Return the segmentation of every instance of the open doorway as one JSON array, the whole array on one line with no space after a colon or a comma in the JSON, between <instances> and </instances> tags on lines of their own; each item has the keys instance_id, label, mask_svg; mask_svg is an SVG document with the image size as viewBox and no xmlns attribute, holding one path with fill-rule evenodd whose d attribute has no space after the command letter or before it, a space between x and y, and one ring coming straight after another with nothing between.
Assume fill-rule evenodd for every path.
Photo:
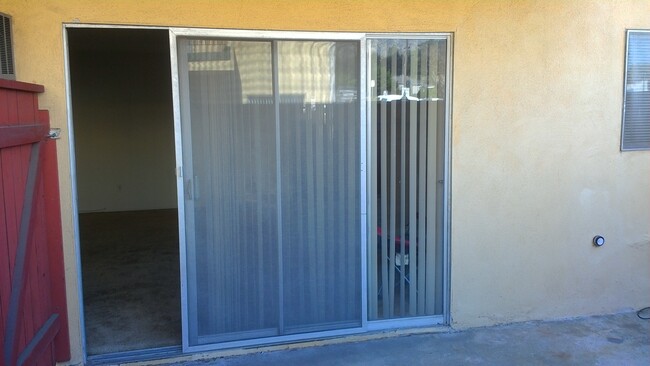
<instances>
[{"instance_id":1,"label":"open doorway","mask_svg":"<svg viewBox=\"0 0 650 366\"><path fill-rule=\"evenodd\" d=\"M164 30L139 29L68 28L71 94L75 140L76 173L82 270L83 294L87 355L95 355L181 345L181 333L178 234L173 121L168 32Z\"/></svg>"}]
</instances>

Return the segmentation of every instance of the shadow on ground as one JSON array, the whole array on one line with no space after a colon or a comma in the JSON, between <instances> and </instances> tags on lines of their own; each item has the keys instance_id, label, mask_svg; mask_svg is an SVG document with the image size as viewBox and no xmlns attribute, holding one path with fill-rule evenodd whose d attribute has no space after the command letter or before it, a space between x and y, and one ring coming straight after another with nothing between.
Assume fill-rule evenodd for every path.
<instances>
[{"instance_id":1,"label":"shadow on ground","mask_svg":"<svg viewBox=\"0 0 650 366\"><path fill-rule=\"evenodd\" d=\"M562 321L532 322L448 332L396 337L362 342L268 352L203 361L195 361L178 364L187 366L210 365L235 366L244 365L307 365L311 366L328 365L549 365L650 365L650 321L638 318L636 312L612 315L587 317Z\"/></svg>"}]
</instances>

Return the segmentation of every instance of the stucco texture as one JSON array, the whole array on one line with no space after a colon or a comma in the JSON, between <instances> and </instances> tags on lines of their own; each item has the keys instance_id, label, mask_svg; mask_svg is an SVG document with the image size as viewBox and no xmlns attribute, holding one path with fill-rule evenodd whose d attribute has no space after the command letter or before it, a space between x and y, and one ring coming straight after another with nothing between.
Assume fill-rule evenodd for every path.
<instances>
[{"instance_id":1,"label":"stucco texture","mask_svg":"<svg viewBox=\"0 0 650 366\"><path fill-rule=\"evenodd\" d=\"M45 85L46 91L40 98L41 107L49 110L53 126L62 128L64 137L58 142L65 253L74 359L81 357L72 208L64 66L63 23L179 26L248 29L387 32L454 32L451 170L451 325L465 327L533 319L546 319L615 312L650 304L650 151L619 152L626 29L650 29L650 1L605 1L416 1L377 0L269 1L264 0L210 1L112 1L74 0L44 1L0 0L0 11L13 16L17 79ZM590 240L598 233L608 240L602 248L593 247Z\"/></svg>"}]
</instances>

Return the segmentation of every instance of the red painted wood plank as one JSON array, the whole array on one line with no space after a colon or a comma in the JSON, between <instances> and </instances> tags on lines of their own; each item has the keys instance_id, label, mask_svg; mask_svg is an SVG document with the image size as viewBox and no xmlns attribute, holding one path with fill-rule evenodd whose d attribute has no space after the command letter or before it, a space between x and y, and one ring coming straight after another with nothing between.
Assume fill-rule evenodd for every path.
<instances>
[{"instance_id":1,"label":"red painted wood plank","mask_svg":"<svg viewBox=\"0 0 650 366\"><path fill-rule=\"evenodd\" d=\"M38 110L37 99L37 95L32 93L22 92L18 91L17 93L17 120L18 124L22 125L26 124L31 123L36 120L36 111Z\"/></svg>"},{"instance_id":2,"label":"red painted wood plank","mask_svg":"<svg viewBox=\"0 0 650 366\"><path fill-rule=\"evenodd\" d=\"M43 208L43 189L42 172L34 193L35 204L29 231L30 230L32 237L30 245L31 253L29 257L31 262L27 263L29 268L29 272L27 276L28 286L24 293L25 298L24 302L26 315L24 319L25 328L24 329L26 342L23 348L28 346L27 341L31 341L37 334L42 326L52 314L51 309L51 303L49 295L49 287L46 283L48 278L44 276L47 271L47 246L45 232L45 224Z\"/></svg>"},{"instance_id":3,"label":"red painted wood plank","mask_svg":"<svg viewBox=\"0 0 650 366\"><path fill-rule=\"evenodd\" d=\"M0 149L3 148L28 144L43 140L49 131L47 127L40 124L28 124L30 125L12 126L0 126Z\"/></svg>"},{"instance_id":4,"label":"red painted wood plank","mask_svg":"<svg viewBox=\"0 0 650 366\"><path fill-rule=\"evenodd\" d=\"M26 186L28 178L28 170L32 147L31 145L19 145L20 158L19 163L20 171L19 176L23 179L23 183L16 187L20 189L20 195L16 197L18 204L16 208L19 210L20 214L18 217L18 238L16 252L18 255L20 236L20 228L23 212L25 208L25 195L27 187ZM22 324L19 330L16 350L24 349L28 343L33 333L33 322L31 318L31 306L26 306L22 305L18 307L21 309L20 315L23 317L20 320ZM29 292L30 287L28 281L23 280L25 287L22 288L21 296L25 296L25 294ZM14 263L14 278L16 275L16 263ZM14 291L12 287L12 292Z\"/></svg>"},{"instance_id":5,"label":"red painted wood plank","mask_svg":"<svg viewBox=\"0 0 650 366\"><path fill-rule=\"evenodd\" d=\"M25 266L27 267L24 280L27 282L23 295L23 307L25 308L24 329L27 342L32 339L40 326L50 314L44 315L42 307L49 305L49 298L44 297L41 292L40 283L40 275L38 265L39 245L44 245L42 235L40 208L42 204L41 181L40 176L33 193L33 198L36 202L32 206L33 211L31 215L29 231L32 239L27 243L29 252L26 258Z\"/></svg>"},{"instance_id":6,"label":"red painted wood plank","mask_svg":"<svg viewBox=\"0 0 650 366\"><path fill-rule=\"evenodd\" d=\"M50 342L46 347L44 351L40 353L38 360L36 364L38 366L50 366L55 364L56 363L53 352L53 343Z\"/></svg>"},{"instance_id":7,"label":"red painted wood plank","mask_svg":"<svg viewBox=\"0 0 650 366\"><path fill-rule=\"evenodd\" d=\"M38 291L38 277L36 266L34 265L36 261L34 249L35 240L32 239L32 243L28 244L30 252L26 259L29 260L25 263L27 268L26 271L24 281L26 281L25 287L22 294L23 298L22 305L25 311L23 320L24 326L25 344L20 349L22 350L35 335L38 328L42 321L40 318L39 310L40 306L39 304L40 298ZM32 233L32 237L34 238L36 233Z\"/></svg>"},{"instance_id":8,"label":"red painted wood plank","mask_svg":"<svg viewBox=\"0 0 650 366\"><path fill-rule=\"evenodd\" d=\"M21 181L15 187L16 199L17 225L18 223L16 246L16 258L21 253L19 251L21 216L23 214L27 175L31 146L26 146L22 145L17 147L18 153L18 158L15 171L17 174L16 178ZM19 318L15 321L18 326L17 332L14 343L14 353L25 348L29 340L33 325L30 318L31 312L31 307L20 304L18 314ZM29 286L28 282L23 280L23 286L20 293L21 297L25 292L29 292ZM17 276L16 272L20 270L17 266L16 259L14 257L14 271L12 274L12 281ZM11 308L11 297L10 299L10 306L7 323L8 328L12 317ZM12 282L12 294L15 291L14 282Z\"/></svg>"},{"instance_id":9,"label":"red painted wood plank","mask_svg":"<svg viewBox=\"0 0 650 366\"><path fill-rule=\"evenodd\" d=\"M16 191L22 183L19 176L20 174L19 160L20 154L20 147L11 147L13 148L0 149L0 158L2 161L3 170L1 171L3 183L4 195L3 197L5 210L6 232L8 247L8 257L10 276L11 280L13 269L18 231L18 226L19 208L17 208L20 194Z\"/></svg>"},{"instance_id":10,"label":"red painted wood plank","mask_svg":"<svg viewBox=\"0 0 650 366\"><path fill-rule=\"evenodd\" d=\"M45 186L44 167L45 155L48 151L44 150L40 157L42 159L39 163L41 173L39 181L38 210L38 223L36 228L38 236L35 240L36 260L35 267L36 279L36 283L38 287L38 298L35 302L38 306L36 316L34 320L36 324L42 324L51 316L54 311L52 302L51 289L51 276L49 262L49 251L47 229ZM49 129L49 113L46 111L40 111L36 110L36 117L45 133ZM45 148L45 142L41 142L41 150ZM47 359L51 361L51 355Z\"/></svg>"},{"instance_id":11,"label":"red painted wood plank","mask_svg":"<svg viewBox=\"0 0 650 366\"><path fill-rule=\"evenodd\" d=\"M38 207L40 204L40 185L37 181L33 199L37 201L33 206L32 218L29 230L31 237L27 250L29 251L25 261L26 268L24 280L26 283L23 294L23 307L25 310L25 316L23 320L24 325L25 345L34 337L40 324L45 320L41 318L40 310L42 297L39 292L39 275L37 265L37 247L39 243L39 218Z\"/></svg>"},{"instance_id":12,"label":"red painted wood plank","mask_svg":"<svg viewBox=\"0 0 650 366\"><path fill-rule=\"evenodd\" d=\"M39 181L37 214L36 223L34 236L34 242L32 248L35 252L32 256L32 265L34 278L32 284L33 288L36 288L36 297L31 300L34 305L34 324L43 324L52 313L50 281L48 258L48 253L44 209L44 196L42 174Z\"/></svg>"},{"instance_id":13,"label":"red painted wood plank","mask_svg":"<svg viewBox=\"0 0 650 366\"><path fill-rule=\"evenodd\" d=\"M60 316L61 322L60 330L54 340L56 361L61 362L71 360L70 352L66 294L65 287L65 273L63 257L63 249L58 176L56 144L56 140L45 140L43 144L44 152L42 164L45 200L45 211L47 230L47 238L49 258L49 265L51 282L52 310ZM41 115L42 118L50 118L46 115Z\"/></svg>"},{"instance_id":14,"label":"red painted wood plank","mask_svg":"<svg viewBox=\"0 0 650 366\"><path fill-rule=\"evenodd\" d=\"M46 349L40 353L40 354L36 363L36 366L50 366L55 364L56 362L53 353L53 343L50 343L46 345Z\"/></svg>"},{"instance_id":15,"label":"red painted wood plank","mask_svg":"<svg viewBox=\"0 0 650 366\"><path fill-rule=\"evenodd\" d=\"M24 91L29 92L36 93L40 93L44 92L44 86L42 85L23 82L17 81L12 80L0 79L0 88L4 89Z\"/></svg>"},{"instance_id":16,"label":"red painted wood plank","mask_svg":"<svg viewBox=\"0 0 650 366\"><path fill-rule=\"evenodd\" d=\"M8 109L7 108L8 114L8 124L17 124L18 118L18 92L12 90L7 93Z\"/></svg>"},{"instance_id":17,"label":"red painted wood plank","mask_svg":"<svg viewBox=\"0 0 650 366\"><path fill-rule=\"evenodd\" d=\"M35 324L33 322L32 302L27 301L31 294L31 285L28 280L29 274L25 272L24 284L19 295L23 298L20 305L21 311L21 316L20 320L23 325L19 325L20 335L15 343L14 350L14 355L25 348L31 338L33 337Z\"/></svg>"},{"instance_id":18,"label":"red painted wood plank","mask_svg":"<svg viewBox=\"0 0 650 366\"><path fill-rule=\"evenodd\" d=\"M32 304L32 313L33 323L29 338L30 340L37 335L41 325L45 323L52 314L52 306L51 302L48 267L46 233L44 210L44 197L42 167L42 162L39 162L41 172L38 184L36 199L38 200L36 208L34 227L30 228L33 232L32 252L30 267L30 281L32 289L32 298L29 300ZM36 361L43 358L46 349L40 349Z\"/></svg>"},{"instance_id":19,"label":"red painted wood plank","mask_svg":"<svg viewBox=\"0 0 650 366\"><path fill-rule=\"evenodd\" d=\"M34 310L35 306L32 279L32 268L30 263L26 263L26 272L23 281L25 282L23 286L21 296L23 297L21 305L22 324L19 328L20 330L18 343L15 348L15 353L20 353L28 344L35 334L38 323L35 322L34 315ZM27 260L32 260L33 253L29 253Z\"/></svg>"},{"instance_id":20,"label":"red painted wood plank","mask_svg":"<svg viewBox=\"0 0 650 366\"><path fill-rule=\"evenodd\" d=\"M18 254L18 244L20 240L20 228L23 212L25 208L24 204L28 171L29 163L32 149L31 145L23 145L17 147L17 159L15 163L16 168L14 172L18 173L16 177L19 182L15 187L15 196L18 230L17 228L18 236L17 237L15 253ZM14 347L16 350L23 349L28 343L33 331L33 324L30 316L31 312L31 306L23 306L19 305L20 312L18 313L21 318L17 320L21 325L17 334ZM29 282L23 281L25 286L21 290L21 296L29 291ZM16 262L14 259L14 272L12 278L16 276ZM12 286L12 292L14 292L13 285ZM10 299L10 307L11 305L11 297Z\"/></svg>"},{"instance_id":21,"label":"red painted wood plank","mask_svg":"<svg viewBox=\"0 0 650 366\"><path fill-rule=\"evenodd\" d=\"M5 90L5 91L6 109L5 111L6 115L6 119L3 125L13 125L17 124L18 120L17 92L12 90Z\"/></svg>"},{"instance_id":22,"label":"red painted wood plank","mask_svg":"<svg viewBox=\"0 0 650 366\"><path fill-rule=\"evenodd\" d=\"M0 345L4 345L4 337L5 321L8 311L8 307L10 292L10 283L11 279L9 261L9 242L7 236L7 230L3 229L7 226L5 207L4 202L5 191L4 186L4 180L2 174L0 174L0 201L0 226L3 230L0 230ZM3 349L4 348L0 347L0 360L4 360ZM0 159L0 173L3 171L2 159ZM0 148L0 154L2 151Z\"/></svg>"},{"instance_id":23,"label":"red painted wood plank","mask_svg":"<svg viewBox=\"0 0 650 366\"><path fill-rule=\"evenodd\" d=\"M38 200L36 208L34 227L30 227L33 237L31 263L30 262L31 276L30 281L32 288L32 296L29 301L33 304L33 324L37 326L44 323L52 314L47 256L47 241L45 230L43 178L42 172L38 183L38 193L35 198ZM31 338L35 335L38 330L35 326ZM35 360L35 362L43 358L41 353ZM42 160L39 164L42 171Z\"/></svg>"},{"instance_id":24,"label":"red painted wood plank","mask_svg":"<svg viewBox=\"0 0 650 366\"><path fill-rule=\"evenodd\" d=\"M37 211L36 206L38 203L36 187L38 187L38 174L35 187L32 192L33 200L31 207L27 207L32 210L30 215L29 222L30 229L27 230L28 237L25 260L25 267L23 273L23 288L21 294L20 306L23 314L20 340L16 346L16 351L24 349L27 345L34 335L36 325L34 322L34 304L32 284L33 280L33 270L32 265L34 254L33 246L34 240L34 233L31 229L35 223L33 220ZM22 212L26 209L26 205L29 192L28 183L29 185L29 179L28 175L32 156L35 147L31 145L23 145L19 148L24 155L21 166L23 170L22 176L26 178L22 199ZM20 243L21 232L25 215L21 212L18 235L19 245ZM14 270L14 277L16 274L16 270ZM38 169L36 173L41 173Z\"/></svg>"},{"instance_id":25,"label":"red painted wood plank","mask_svg":"<svg viewBox=\"0 0 650 366\"><path fill-rule=\"evenodd\" d=\"M9 279L11 281L17 240L17 228L16 205L15 180L11 173L16 165L17 156L19 156L20 147L8 149L0 149L0 159L2 159L2 164L3 168L2 175L4 195L5 219L7 223L6 228L9 269ZM6 299L5 326L9 310L9 298ZM3 350L3 358L4 356L4 348Z\"/></svg>"},{"instance_id":26,"label":"red painted wood plank","mask_svg":"<svg viewBox=\"0 0 650 366\"><path fill-rule=\"evenodd\" d=\"M0 126L7 125L9 125L9 101L7 97L8 93L11 91L3 89L0 89Z\"/></svg>"}]
</instances>

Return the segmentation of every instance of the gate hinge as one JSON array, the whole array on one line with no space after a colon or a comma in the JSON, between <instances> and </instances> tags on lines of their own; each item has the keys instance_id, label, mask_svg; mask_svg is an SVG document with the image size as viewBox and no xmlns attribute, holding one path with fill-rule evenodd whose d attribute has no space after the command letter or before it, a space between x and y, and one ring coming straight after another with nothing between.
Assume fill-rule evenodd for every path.
<instances>
[{"instance_id":1,"label":"gate hinge","mask_svg":"<svg viewBox=\"0 0 650 366\"><path fill-rule=\"evenodd\" d=\"M61 130L60 128L51 128L47 136L50 139L58 139L60 138Z\"/></svg>"}]
</instances>

